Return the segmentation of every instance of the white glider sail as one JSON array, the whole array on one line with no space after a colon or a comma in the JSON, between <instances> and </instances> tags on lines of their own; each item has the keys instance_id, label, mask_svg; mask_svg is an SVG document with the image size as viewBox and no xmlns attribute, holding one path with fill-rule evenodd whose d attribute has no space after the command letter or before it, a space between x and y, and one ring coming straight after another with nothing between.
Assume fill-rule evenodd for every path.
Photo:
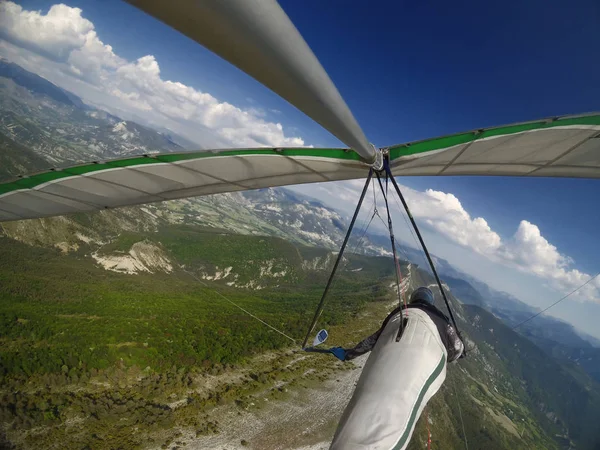
<instances>
[{"instance_id":1,"label":"white glider sail","mask_svg":"<svg viewBox=\"0 0 600 450\"><path fill-rule=\"evenodd\" d=\"M217 193L305 183L364 178L370 168L355 151L346 149L280 148L276 149L244 149L147 155L139 157L87 164L64 169L55 169L0 184L0 221L36 218L141 204ZM486 129L389 147L390 164L395 176L436 175L496 175L600 178L600 114L554 119Z\"/></svg>"},{"instance_id":2,"label":"white glider sail","mask_svg":"<svg viewBox=\"0 0 600 450\"><path fill-rule=\"evenodd\" d=\"M218 193L304 183L364 178L371 164L381 169L381 152L370 144L349 109L325 71L295 27L275 0L180 0L175 5L158 0L128 0L129 2L203 45L249 74L297 107L345 143L350 149L276 148L225 150L147 155L119 160L94 162L69 168L59 168L0 184L0 221L27 219L120 207ZM600 115L566 117L486 129L384 148L388 154L394 175L497 175L579 177L600 178Z\"/></svg>"},{"instance_id":3,"label":"white glider sail","mask_svg":"<svg viewBox=\"0 0 600 450\"><path fill-rule=\"evenodd\" d=\"M600 178L600 115L590 115L562 117L484 129L406 144L393 146L388 148L395 175L421 175L496 175L519 176Z\"/></svg>"},{"instance_id":4,"label":"white glider sail","mask_svg":"<svg viewBox=\"0 0 600 450\"><path fill-rule=\"evenodd\" d=\"M208 152L158 154L82 165L64 169L57 169L21 178L9 183L0 184L0 221L24 219L98 210L210 194L293 184L356 178L364 176L365 169L357 154L343 149L292 149L243 149Z\"/></svg>"}]
</instances>

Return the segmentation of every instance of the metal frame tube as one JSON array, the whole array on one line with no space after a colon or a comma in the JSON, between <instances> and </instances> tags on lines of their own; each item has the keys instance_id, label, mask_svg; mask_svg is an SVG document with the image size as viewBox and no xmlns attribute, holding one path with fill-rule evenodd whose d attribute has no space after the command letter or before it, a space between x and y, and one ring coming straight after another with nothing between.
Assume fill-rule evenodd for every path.
<instances>
[{"instance_id":1,"label":"metal frame tube","mask_svg":"<svg viewBox=\"0 0 600 450\"><path fill-rule=\"evenodd\" d=\"M161 0L126 0L131 4L169 25L202 45L236 66L269 88L305 113L355 151L369 164L374 164L378 151L368 141L344 100L316 57L286 14L275 0L179 0L172 2Z\"/></svg>"}]
</instances>

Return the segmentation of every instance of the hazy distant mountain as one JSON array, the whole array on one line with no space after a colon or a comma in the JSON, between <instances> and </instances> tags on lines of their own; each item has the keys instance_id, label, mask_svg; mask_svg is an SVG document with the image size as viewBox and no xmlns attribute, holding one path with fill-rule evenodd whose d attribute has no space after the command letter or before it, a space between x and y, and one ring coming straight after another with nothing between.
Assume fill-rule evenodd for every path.
<instances>
[{"instance_id":1,"label":"hazy distant mountain","mask_svg":"<svg viewBox=\"0 0 600 450\"><path fill-rule=\"evenodd\" d=\"M17 144L25 147L48 162L46 167L66 166L76 163L157 152L177 152L185 150L180 142L188 148L198 148L191 143L173 133L161 133L132 121L126 121L107 112L87 105L77 96L26 70L15 64L0 59L0 133ZM13 176L21 173L12 171ZM17 170L20 166L16 165L13 169Z\"/></svg>"},{"instance_id":2,"label":"hazy distant mountain","mask_svg":"<svg viewBox=\"0 0 600 450\"><path fill-rule=\"evenodd\" d=\"M71 93L66 92L52 83L41 77L5 59L0 58L0 77L7 78L13 80L16 84L25 88L31 92L36 94L45 96L55 101L71 106L76 106L83 103L78 97Z\"/></svg>"},{"instance_id":3,"label":"hazy distant mountain","mask_svg":"<svg viewBox=\"0 0 600 450\"><path fill-rule=\"evenodd\" d=\"M494 290L484 283L466 274L462 274L454 269L450 270L444 263L441 272L443 281L448 284L453 294L464 303L481 307L492 313L510 327L519 326L516 331L529 339L548 354L563 362L579 366L600 383L600 348L592 344L596 340L584 333L575 329L572 325L551 316L542 314L527 322L522 323L540 311L524 303L507 293ZM449 271L453 276L447 275Z\"/></svg>"}]
</instances>

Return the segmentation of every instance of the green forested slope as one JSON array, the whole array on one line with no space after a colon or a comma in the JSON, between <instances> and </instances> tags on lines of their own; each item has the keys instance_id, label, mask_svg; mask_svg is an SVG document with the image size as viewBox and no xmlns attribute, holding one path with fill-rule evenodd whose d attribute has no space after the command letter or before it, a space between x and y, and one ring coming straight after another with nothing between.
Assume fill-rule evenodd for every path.
<instances>
[{"instance_id":1,"label":"green forested slope","mask_svg":"<svg viewBox=\"0 0 600 450\"><path fill-rule=\"evenodd\" d=\"M600 385L581 369L557 361L526 338L517 333L488 312L476 306L469 305L464 307L471 320L468 332L476 341L485 343L485 351L499 360L505 368L505 375L520 381L519 385L511 384L511 389L534 414L536 419L550 435L562 435L567 429L570 438L578 444L578 448L595 448L599 441L596 427L591 424L600 422Z\"/></svg>"},{"instance_id":2,"label":"green forested slope","mask_svg":"<svg viewBox=\"0 0 600 450\"><path fill-rule=\"evenodd\" d=\"M172 274L162 273L119 274L101 269L81 254L63 255L58 250L30 247L7 238L0 238L1 330L4 343L0 369L5 375L61 372L61 366L104 369L122 359L125 364L161 370L175 365L190 367L207 360L213 363L233 363L248 355L289 344L284 338L250 317L178 268ZM186 266L191 273L198 273L198 268L234 266L244 282L259 275L261 263L273 262L274 269L287 272L261 291L233 289L221 282L218 289L237 304L296 338L302 337L322 287L323 275L311 276L314 271L303 269L299 250L281 239L198 232L183 228L159 236L168 255ZM379 291L370 280L372 273L364 271L345 278L343 286L330 301L323 324L340 322L366 302L388 294L385 289ZM112 252L145 238L141 235L128 234L115 242ZM389 276L393 271L386 262L387 270ZM72 372L82 375L85 369Z\"/></svg>"},{"instance_id":3,"label":"green forested slope","mask_svg":"<svg viewBox=\"0 0 600 450\"><path fill-rule=\"evenodd\" d=\"M302 339L335 258L329 250L295 246L275 237L235 235L217 230L180 225L141 232L122 232L108 243L84 245L67 254L57 249L31 246L0 236L0 343L1 404L0 415L5 442L26 448L143 448L175 442L180 429L200 434L220 432L210 413L217 404L246 409L259 401L266 389L274 399L287 400L281 382L291 387L306 379L316 383L349 365L338 366L328 358L312 355L290 370L298 357L288 351L295 345L215 294L214 288L247 310L296 339ZM460 449L467 438L471 449L537 449L568 448L569 440L554 437L567 432L579 449L593 448L599 388L585 375L550 359L546 354L482 309L462 304L451 296L461 327L475 346L467 358L448 368L448 380L419 422L410 448L417 449L426 441L426 419L431 421L433 448ZM331 330L331 345L350 345L374 330L394 302L393 267L389 258L348 255L319 324ZM171 272L156 270L128 274L105 270L90 257L128 256L138 243L152 244L171 263ZM431 275L403 262L403 277L410 276L412 285L431 284ZM253 363L253 356L274 350L279 358L271 363ZM240 380L205 385L206 375ZM465 422L463 434L459 408ZM254 288L240 288L252 281Z\"/></svg>"}]
</instances>

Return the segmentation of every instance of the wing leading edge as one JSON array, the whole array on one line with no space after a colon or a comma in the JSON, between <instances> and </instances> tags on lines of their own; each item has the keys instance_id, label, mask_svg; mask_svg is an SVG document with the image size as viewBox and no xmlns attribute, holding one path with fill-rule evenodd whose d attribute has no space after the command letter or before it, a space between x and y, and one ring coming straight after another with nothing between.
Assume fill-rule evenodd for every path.
<instances>
[{"instance_id":1,"label":"wing leading edge","mask_svg":"<svg viewBox=\"0 0 600 450\"><path fill-rule=\"evenodd\" d=\"M196 196L276 186L357 178L364 176L368 168L356 153L345 149L290 149L253 149L154 155L87 164L63 169L56 169L17 179L0 185L0 221L27 219L121 207Z\"/></svg>"},{"instance_id":2,"label":"wing leading edge","mask_svg":"<svg viewBox=\"0 0 600 450\"><path fill-rule=\"evenodd\" d=\"M482 175L600 178L600 114L570 116L484 129L406 144L397 145L388 148L394 174L399 176Z\"/></svg>"},{"instance_id":3,"label":"wing leading edge","mask_svg":"<svg viewBox=\"0 0 600 450\"><path fill-rule=\"evenodd\" d=\"M87 164L64 169L55 169L0 184L0 221L18 220L121 207L210 194L295 184L365 178L369 167L356 152L348 149L273 148L209 151L173 154L160 154ZM394 176L497 175L516 176L600 178L600 114L564 117L480 130L405 144L387 147Z\"/></svg>"}]
</instances>

